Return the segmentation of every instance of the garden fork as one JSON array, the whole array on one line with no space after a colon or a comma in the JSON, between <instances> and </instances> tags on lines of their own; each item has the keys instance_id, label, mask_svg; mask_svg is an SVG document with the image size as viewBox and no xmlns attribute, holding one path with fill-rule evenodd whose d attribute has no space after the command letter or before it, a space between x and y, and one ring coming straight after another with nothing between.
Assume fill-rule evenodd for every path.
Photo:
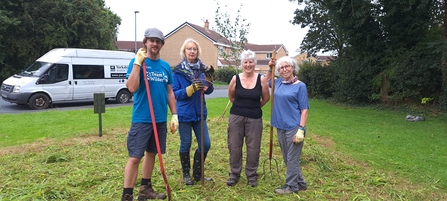
<instances>
[{"instance_id":1,"label":"garden fork","mask_svg":"<svg viewBox=\"0 0 447 201\"><path fill-rule=\"evenodd\" d=\"M265 168L265 164L268 160L269 162L269 173L272 177L273 176L272 161L276 164L276 167L278 175L279 177L279 171L278 164L277 160L272 157L273 143L273 127L270 123L270 135L269 154L269 158L265 160L263 164L263 168L264 174L266 173ZM270 118L272 115L274 100L274 91L275 87L274 86L275 80L274 70L272 70L271 75L272 73L271 80L271 100L270 98L271 103ZM271 59L276 59L276 51L273 51Z\"/></svg>"}]
</instances>

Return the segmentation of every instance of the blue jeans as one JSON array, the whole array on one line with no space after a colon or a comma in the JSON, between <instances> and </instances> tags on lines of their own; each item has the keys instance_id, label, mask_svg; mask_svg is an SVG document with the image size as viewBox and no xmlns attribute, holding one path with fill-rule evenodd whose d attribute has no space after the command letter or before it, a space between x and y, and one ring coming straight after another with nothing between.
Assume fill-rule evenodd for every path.
<instances>
[{"instance_id":1,"label":"blue jeans","mask_svg":"<svg viewBox=\"0 0 447 201\"><path fill-rule=\"evenodd\" d=\"M198 145L198 152L202 153L201 146L201 122L199 121L197 122L180 122L179 125L180 140L181 140L179 153L183 153L190 152L190 150L192 142L192 130L194 130L194 133L196 137ZM204 146L205 152L206 154L209 150L211 146L211 145L206 119L204 122Z\"/></svg>"}]
</instances>

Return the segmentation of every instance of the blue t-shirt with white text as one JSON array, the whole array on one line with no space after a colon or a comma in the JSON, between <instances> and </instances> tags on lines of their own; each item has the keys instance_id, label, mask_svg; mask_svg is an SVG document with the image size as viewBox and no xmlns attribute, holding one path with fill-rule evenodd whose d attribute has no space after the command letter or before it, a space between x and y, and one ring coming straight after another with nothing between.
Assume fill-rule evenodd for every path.
<instances>
[{"instance_id":1,"label":"blue t-shirt with white text","mask_svg":"<svg viewBox=\"0 0 447 201\"><path fill-rule=\"evenodd\" d=\"M145 61L146 66L147 74L150 90L150 92L156 123L167 122L168 98L167 86L173 84L173 77L172 72L169 65L166 61L160 59L156 60L153 60L147 57ZM148 101L148 97L146 91L146 86L145 81L143 75L143 71L141 68L140 73L140 83L138 88L133 95L134 101L132 116L132 123L151 123L152 119L150 113ZM132 71L133 65L135 59L132 59L129 64L129 65L126 77L127 79Z\"/></svg>"}]
</instances>

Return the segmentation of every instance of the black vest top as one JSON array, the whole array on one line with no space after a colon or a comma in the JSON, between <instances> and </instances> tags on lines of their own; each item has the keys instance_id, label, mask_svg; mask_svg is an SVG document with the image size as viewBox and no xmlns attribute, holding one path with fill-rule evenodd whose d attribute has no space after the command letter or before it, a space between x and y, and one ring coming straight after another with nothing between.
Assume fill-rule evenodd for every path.
<instances>
[{"instance_id":1,"label":"black vest top","mask_svg":"<svg viewBox=\"0 0 447 201\"><path fill-rule=\"evenodd\" d=\"M260 102L262 94L261 76L259 73L258 75L255 87L252 89L245 89L241 84L240 79L238 74L236 76L235 99L230 110L230 114L233 114L250 118L257 119L262 118L262 112Z\"/></svg>"}]
</instances>

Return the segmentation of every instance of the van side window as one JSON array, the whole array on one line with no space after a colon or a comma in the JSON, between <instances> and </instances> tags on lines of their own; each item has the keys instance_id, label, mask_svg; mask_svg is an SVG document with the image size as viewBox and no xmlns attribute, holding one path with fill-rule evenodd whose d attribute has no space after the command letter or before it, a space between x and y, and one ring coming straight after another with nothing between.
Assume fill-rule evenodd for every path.
<instances>
[{"instance_id":1,"label":"van side window","mask_svg":"<svg viewBox=\"0 0 447 201\"><path fill-rule=\"evenodd\" d=\"M48 71L47 73L48 77L48 81L46 82L47 84L60 82L63 81L68 80L69 67L68 64L54 64Z\"/></svg>"},{"instance_id":2,"label":"van side window","mask_svg":"<svg viewBox=\"0 0 447 201\"><path fill-rule=\"evenodd\" d=\"M104 66L102 65L73 65L73 78L76 79L104 79Z\"/></svg>"},{"instance_id":3,"label":"van side window","mask_svg":"<svg viewBox=\"0 0 447 201\"><path fill-rule=\"evenodd\" d=\"M57 74L56 78L56 82L58 82L68 80L69 69L69 65L67 64L55 64L57 65L56 70L57 68L56 72Z\"/></svg>"}]
</instances>

